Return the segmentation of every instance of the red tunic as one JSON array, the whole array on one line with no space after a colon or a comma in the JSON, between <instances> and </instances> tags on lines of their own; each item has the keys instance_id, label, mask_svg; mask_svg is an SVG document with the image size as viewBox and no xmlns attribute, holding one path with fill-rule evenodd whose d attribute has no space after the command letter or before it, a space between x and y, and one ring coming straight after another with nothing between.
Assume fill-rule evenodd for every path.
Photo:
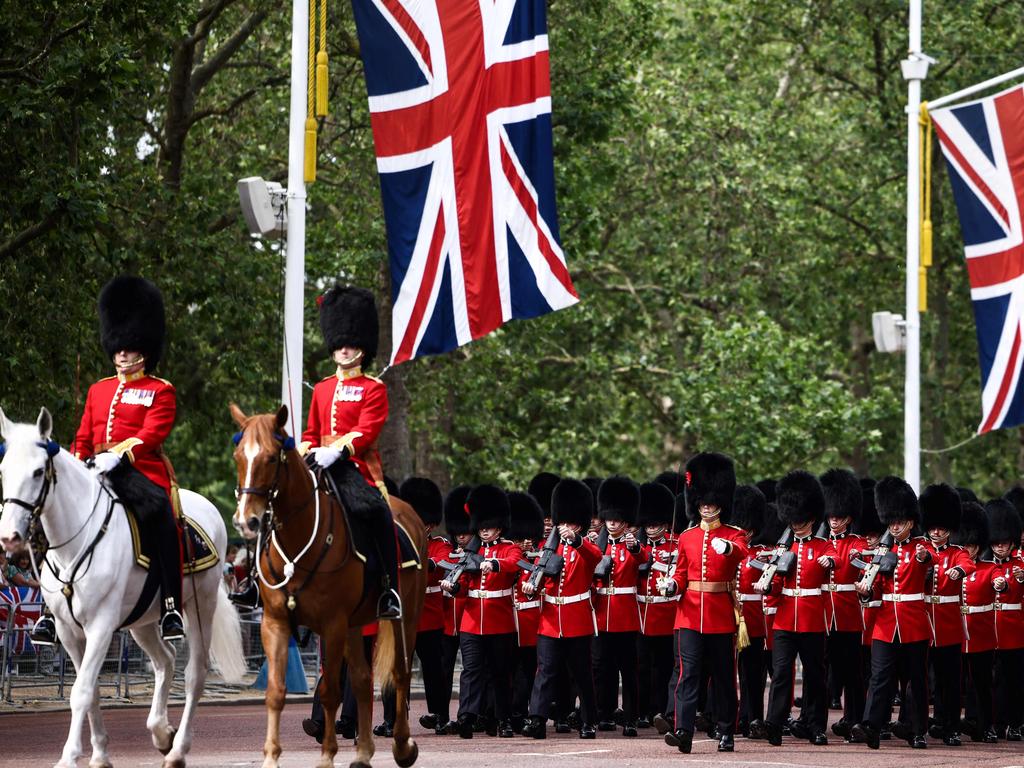
<instances>
[{"instance_id":1,"label":"red tunic","mask_svg":"<svg viewBox=\"0 0 1024 768\"><path fill-rule=\"evenodd\" d=\"M745 626L750 637L766 637L768 633L768 626L764 603L764 595L755 591L754 585L761 577L762 571L751 565L751 560L762 552L769 551L775 548L760 546L753 546L750 552L751 557L745 558L738 568L737 579L737 593L742 609Z\"/></svg>"},{"instance_id":2,"label":"red tunic","mask_svg":"<svg viewBox=\"0 0 1024 768\"><path fill-rule=\"evenodd\" d=\"M558 577L545 577L544 582L544 592L537 635L549 637L578 637L596 634L597 630L595 617L590 597L590 592L594 571L602 556L597 547L585 537L581 537L579 547L561 541L557 552L564 558L564 567Z\"/></svg>"},{"instance_id":3,"label":"red tunic","mask_svg":"<svg viewBox=\"0 0 1024 768\"><path fill-rule=\"evenodd\" d=\"M873 639L891 643L897 641L908 643L931 639L932 633L924 600L925 580L932 563L930 559L921 562L916 559L916 546L928 544L924 537L910 537L903 542L895 544L892 550L898 557L898 563L891 575L879 574L875 582L881 582L882 602L873 632Z\"/></svg>"},{"instance_id":4,"label":"red tunic","mask_svg":"<svg viewBox=\"0 0 1024 768\"><path fill-rule=\"evenodd\" d=\"M777 575L773 581L772 591L781 597L773 625L774 631L806 632L824 633L826 628L825 615L825 603L821 587L827 582L829 568L822 567L818 562L819 557L829 557L834 564L837 557L835 549L829 540L813 536L800 539L795 537L789 550L797 556L789 573L781 577Z\"/></svg>"},{"instance_id":5,"label":"red tunic","mask_svg":"<svg viewBox=\"0 0 1024 768\"><path fill-rule=\"evenodd\" d=\"M355 375L340 377L336 374L323 379L315 386L308 416L307 425L302 437L302 452L313 447L347 447L352 461L371 485L382 487L383 475L376 442L388 416L388 403L386 387L380 380L357 371Z\"/></svg>"},{"instance_id":6,"label":"red tunic","mask_svg":"<svg viewBox=\"0 0 1024 768\"><path fill-rule=\"evenodd\" d=\"M489 573L464 574L460 582L460 592L465 592L467 600L460 624L460 631L476 635L496 635L516 632L513 610L513 588L519 579L520 570L517 565L523 554L519 546L510 541L501 539L490 544L482 544L478 552L484 560L488 560L498 569Z\"/></svg>"},{"instance_id":7,"label":"red tunic","mask_svg":"<svg viewBox=\"0 0 1024 768\"><path fill-rule=\"evenodd\" d=\"M930 541L926 546L932 552L933 564L936 568L933 575L931 589L926 596L926 605L933 630L932 646L937 647L956 645L962 645L964 639L965 627L964 614L960 611L961 590L961 580L952 580L946 575L946 571L953 568L960 568L966 576L972 574L976 568L974 562L963 548L955 545L947 545L937 549Z\"/></svg>"},{"instance_id":8,"label":"red tunic","mask_svg":"<svg viewBox=\"0 0 1024 768\"><path fill-rule=\"evenodd\" d=\"M638 632L640 628L640 612L636 597L639 577L639 567L644 560L641 546L632 553L622 541L609 538L605 553L612 557L612 568L607 583L603 580L597 580L594 590L596 619L599 632Z\"/></svg>"},{"instance_id":9,"label":"red tunic","mask_svg":"<svg viewBox=\"0 0 1024 768\"><path fill-rule=\"evenodd\" d=\"M748 554L745 531L734 526L717 524L706 530L703 523L685 530L678 539L676 572L673 576L678 592L684 592L677 608L675 629L691 629L705 634L720 633L734 633L737 627L731 588L739 564ZM716 538L727 539L732 545L731 550L722 556L713 551L711 541ZM722 584L726 585L725 591L718 587Z\"/></svg>"},{"instance_id":10,"label":"red tunic","mask_svg":"<svg viewBox=\"0 0 1024 768\"><path fill-rule=\"evenodd\" d=\"M515 586L514 603L517 638L519 647L535 647L542 601L542 597L538 595L526 596L521 589L529 578L529 573L520 569L520 576ZM530 562L535 562L537 558L523 558Z\"/></svg>"},{"instance_id":11,"label":"red tunic","mask_svg":"<svg viewBox=\"0 0 1024 768\"><path fill-rule=\"evenodd\" d=\"M78 431L71 449L76 456L83 460L104 450L112 450L127 458L145 476L170 493L170 477L161 456L161 449L174 424L176 408L176 396L174 387L169 381L140 373L103 378L90 387Z\"/></svg>"},{"instance_id":12,"label":"red tunic","mask_svg":"<svg viewBox=\"0 0 1024 768\"><path fill-rule=\"evenodd\" d=\"M444 628L444 605L440 583L444 579L445 571L436 564L447 559L452 550L452 543L447 539L440 536L432 536L428 539L427 548L427 559L436 565L428 571L426 593L418 627L419 632L439 630Z\"/></svg>"},{"instance_id":13,"label":"red tunic","mask_svg":"<svg viewBox=\"0 0 1024 768\"><path fill-rule=\"evenodd\" d=\"M978 653L996 649L996 621L994 609L994 603L996 595L992 582L995 575L995 564L990 561L976 561L976 570L961 582L962 606L966 621L966 637L963 646L963 653Z\"/></svg>"},{"instance_id":14,"label":"red tunic","mask_svg":"<svg viewBox=\"0 0 1024 768\"><path fill-rule=\"evenodd\" d=\"M1019 583L1011 571L1014 566L1020 567L1023 565L1019 557L1012 556L1004 560L994 559L992 578L1004 577L1007 586L1004 591L996 593L995 602L997 650L1012 650L1024 647L1024 611L1021 606L1024 599L1024 584Z\"/></svg>"},{"instance_id":15,"label":"red tunic","mask_svg":"<svg viewBox=\"0 0 1024 768\"><path fill-rule=\"evenodd\" d=\"M866 539L857 535L845 533L837 535L830 534L828 539L836 550L836 565L830 572L827 582L823 584L826 626L829 631L850 632L862 632L864 628L862 609L854 586L863 573L849 561L851 551L862 552L868 548Z\"/></svg>"},{"instance_id":16,"label":"red tunic","mask_svg":"<svg viewBox=\"0 0 1024 768\"><path fill-rule=\"evenodd\" d=\"M664 537L656 541L650 542L644 548L642 558L644 562L651 562L651 566L648 570L646 576L639 579L637 586L637 601L640 608L641 630L645 636L672 636L676 611L679 595L664 596L657 590L657 580L667 575L671 567L670 562L677 548L677 544L673 537Z\"/></svg>"}]
</instances>

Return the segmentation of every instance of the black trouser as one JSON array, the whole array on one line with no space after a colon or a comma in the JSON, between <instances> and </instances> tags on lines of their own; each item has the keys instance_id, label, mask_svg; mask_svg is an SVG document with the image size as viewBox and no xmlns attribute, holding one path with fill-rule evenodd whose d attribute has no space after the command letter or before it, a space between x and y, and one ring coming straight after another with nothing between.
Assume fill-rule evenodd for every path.
<instances>
[{"instance_id":1,"label":"black trouser","mask_svg":"<svg viewBox=\"0 0 1024 768\"><path fill-rule=\"evenodd\" d=\"M737 710L736 679L733 633L702 634L694 630L683 629L676 632L676 655L680 658L681 676L674 693L675 728L693 732L698 703L699 693L705 670L710 673L711 691L711 701L719 735L732 735L735 729Z\"/></svg>"},{"instance_id":2,"label":"black trouser","mask_svg":"<svg viewBox=\"0 0 1024 768\"><path fill-rule=\"evenodd\" d=\"M766 637L750 637L750 644L738 652L739 692L739 717L741 722L748 723L764 719L764 694L770 655L766 648Z\"/></svg>"},{"instance_id":3,"label":"black trouser","mask_svg":"<svg viewBox=\"0 0 1024 768\"><path fill-rule=\"evenodd\" d=\"M442 683L442 694L445 698L446 704L445 712L448 713L454 685L454 670L459 648L459 638L458 634L452 636L444 634L441 641Z\"/></svg>"},{"instance_id":4,"label":"black trouser","mask_svg":"<svg viewBox=\"0 0 1024 768\"><path fill-rule=\"evenodd\" d=\"M814 734L824 732L827 722L827 695L824 663L825 637L824 632L797 632L775 629L773 637L772 667L773 671L768 704L767 721L782 728L788 719L793 698L794 672L794 663L798 655L803 665L802 703L801 717Z\"/></svg>"},{"instance_id":5,"label":"black trouser","mask_svg":"<svg viewBox=\"0 0 1024 768\"><path fill-rule=\"evenodd\" d=\"M151 545L157 561L152 567L160 569L161 611L165 609L167 599L173 600L175 609L182 610L182 567L181 532L166 491L129 463L124 461L106 475L116 495L133 509L146 538Z\"/></svg>"},{"instance_id":6,"label":"black trouser","mask_svg":"<svg viewBox=\"0 0 1024 768\"><path fill-rule=\"evenodd\" d=\"M512 715L525 717L529 712L529 701L533 689L537 666L537 655L535 646L519 646L516 650L513 676Z\"/></svg>"},{"instance_id":7,"label":"black trouser","mask_svg":"<svg viewBox=\"0 0 1024 768\"><path fill-rule=\"evenodd\" d=\"M637 717L637 700L638 694L636 640L638 632L600 632L595 647L597 673L595 683L599 721L613 721L618 698L620 674L622 682L622 706L625 724L635 725Z\"/></svg>"},{"instance_id":8,"label":"black trouser","mask_svg":"<svg viewBox=\"0 0 1024 768\"><path fill-rule=\"evenodd\" d=\"M1011 649L1009 650L996 650L994 654L993 697L994 704L993 721L1000 733L1005 727L1019 728L1024 720L1024 649Z\"/></svg>"},{"instance_id":9,"label":"black trouser","mask_svg":"<svg viewBox=\"0 0 1024 768\"><path fill-rule=\"evenodd\" d=\"M556 638L538 634L537 641L537 671L529 707L531 716L537 716L545 719L549 716L551 703L555 696L559 669L565 665L574 681L580 697L581 715L584 724L597 724L597 712L591 666L591 635L568 638Z\"/></svg>"},{"instance_id":10,"label":"black trouser","mask_svg":"<svg viewBox=\"0 0 1024 768\"><path fill-rule=\"evenodd\" d=\"M557 669L554 693L553 707L551 711L552 718L557 722L566 722L570 713L576 708L577 693L573 678L567 666L563 664Z\"/></svg>"},{"instance_id":11,"label":"black trouser","mask_svg":"<svg viewBox=\"0 0 1024 768\"><path fill-rule=\"evenodd\" d=\"M934 671L935 688L934 717L936 724L950 734L959 732L961 704L961 644L957 644L931 648L929 654L931 665Z\"/></svg>"},{"instance_id":12,"label":"black trouser","mask_svg":"<svg viewBox=\"0 0 1024 768\"><path fill-rule=\"evenodd\" d=\"M864 711L865 692L860 661L862 642L862 631L833 631L826 635L828 665L834 676L838 687L842 694L843 706L843 719L852 725L860 722Z\"/></svg>"},{"instance_id":13,"label":"black trouser","mask_svg":"<svg viewBox=\"0 0 1024 768\"><path fill-rule=\"evenodd\" d=\"M348 674L348 661L341 666L341 682L343 689L342 704L338 719L347 719L354 723L358 717L357 703L350 682ZM314 693L311 711L311 719L321 724L324 724L324 715L320 699L320 678L314 688ZM375 635L363 636L363 650L368 664L372 664Z\"/></svg>"},{"instance_id":14,"label":"black trouser","mask_svg":"<svg viewBox=\"0 0 1024 768\"><path fill-rule=\"evenodd\" d=\"M987 651L963 654L963 670L965 677L965 714L967 719L974 720L983 734L993 723L993 699L992 692L994 657L995 651Z\"/></svg>"},{"instance_id":15,"label":"black trouser","mask_svg":"<svg viewBox=\"0 0 1024 768\"><path fill-rule=\"evenodd\" d=\"M479 716L485 712L487 703L487 681L491 681L493 685L495 716L501 723L510 717L512 706L512 685L511 680L512 660L516 647L516 633L480 635L463 632L459 634L462 656L463 674L460 680L460 714Z\"/></svg>"},{"instance_id":16,"label":"black trouser","mask_svg":"<svg viewBox=\"0 0 1024 768\"><path fill-rule=\"evenodd\" d=\"M648 636L640 634L638 640L638 716L650 720L656 715L665 712L665 692L671 678L673 659L673 635Z\"/></svg>"},{"instance_id":17,"label":"black trouser","mask_svg":"<svg viewBox=\"0 0 1024 768\"><path fill-rule=\"evenodd\" d=\"M428 712L436 716L439 724L447 723L448 719L450 689L446 692L443 666L444 666L442 647L443 630L419 631L416 638L415 652L420 661L423 682ZM396 695L393 687L387 687L381 693L384 715L384 721L393 724L395 720Z\"/></svg>"},{"instance_id":18,"label":"black trouser","mask_svg":"<svg viewBox=\"0 0 1024 768\"><path fill-rule=\"evenodd\" d=\"M924 640L903 644L898 638L891 643L873 639L871 650L871 678L865 706L864 720L876 729L882 729L889 721L894 690L898 682L898 673L901 667L905 670L908 682L908 691L911 702L909 714L914 736L922 736L926 733L928 722L927 662L928 642Z\"/></svg>"}]
</instances>

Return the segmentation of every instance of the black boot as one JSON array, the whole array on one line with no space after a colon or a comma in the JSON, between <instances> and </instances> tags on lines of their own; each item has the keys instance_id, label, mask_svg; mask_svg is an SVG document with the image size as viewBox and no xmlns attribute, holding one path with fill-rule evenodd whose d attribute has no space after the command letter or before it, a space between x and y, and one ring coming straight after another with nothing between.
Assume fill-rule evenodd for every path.
<instances>
[{"instance_id":1,"label":"black boot","mask_svg":"<svg viewBox=\"0 0 1024 768\"><path fill-rule=\"evenodd\" d=\"M229 598L231 602L241 608L254 609L260 606L260 598L259 591L254 579L250 578L247 587L243 589L229 594Z\"/></svg>"},{"instance_id":2,"label":"black boot","mask_svg":"<svg viewBox=\"0 0 1024 768\"><path fill-rule=\"evenodd\" d=\"M321 743L324 735L324 722L311 718L305 718L302 722L303 731L309 736L315 739L317 743Z\"/></svg>"},{"instance_id":3,"label":"black boot","mask_svg":"<svg viewBox=\"0 0 1024 768\"><path fill-rule=\"evenodd\" d=\"M382 620L398 620L402 618L402 607L400 597L396 589L399 582L396 534L390 509L386 503L382 503L381 513L375 524L375 539L383 573L381 581L381 594L377 606L377 619Z\"/></svg>"},{"instance_id":4,"label":"black boot","mask_svg":"<svg viewBox=\"0 0 1024 768\"><path fill-rule=\"evenodd\" d=\"M473 738L474 726L477 719L475 715L467 714L463 714L458 717L456 729L459 736L464 739L469 739Z\"/></svg>"},{"instance_id":5,"label":"black boot","mask_svg":"<svg viewBox=\"0 0 1024 768\"><path fill-rule=\"evenodd\" d=\"M681 753L688 754L692 751L693 732L681 729L665 733L664 740L667 745L678 748Z\"/></svg>"},{"instance_id":6,"label":"black boot","mask_svg":"<svg viewBox=\"0 0 1024 768\"><path fill-rule=\"evenodd\" d=\"M174 598L165 598L159 629L161 638L165 641L184 639L185 635L182 616L178 610Z\"/></svg>"},{"instance_id":7,"label":"black boot","mask_svg":"<svg viewBox=\"0 0 1024 768\"><path fill-rule=\"evenodd\" d=\"M546 719L539 716L531 716L524 725L522 731L522 735L529 738L538 739L546 739Z\"/></svg>"},{"instance_id":8,"label":"black boot","mask_svg":"<svg viewBox=\"0 0 1024 768\"><path fill-rule=\"evenodd\" d=\"M34 625L31 630L29 636L32 643L41 646L51 646L56 645L57 640L55 624L52 616L48 611L44 610L38 621Z\"/></svg>"}]
</instances>

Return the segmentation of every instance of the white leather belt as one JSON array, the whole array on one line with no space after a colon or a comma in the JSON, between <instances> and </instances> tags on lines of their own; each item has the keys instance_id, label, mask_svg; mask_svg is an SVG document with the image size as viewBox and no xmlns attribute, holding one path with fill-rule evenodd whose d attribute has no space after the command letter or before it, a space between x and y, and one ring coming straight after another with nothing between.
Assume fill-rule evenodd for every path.
<instances>
[{"instance_id":1,"label":"white leather belt","mask_svg":"<svg viewBox=\"0 0 1024 768\"><path fill-rule=\"evenodd\" d=\"M885 602L911 602L924 600L925 595L922 593L887 593L882 595L882 600Z\"/></svg>"},{"instance_id":2,"label":"white leather belt","mask_svg":"<svg viewBox=\"0 0 1024 768\"><path fill-rule=\"evenodd\" d=\"M440 585L436 585L434 586L428 586L426 589L426 594L433 594L442 592Z\"/></svg>"},{"instance_id":3,"label":"white leather belt","mask_svg":"<svg viewBox=\"0 0 1024 768\"><path fill-rule=\"evenodd\" d=\"M470 589L467 594L468 597L472 598L489 599L510 596L514 593L512 588L502 590L488 590Z\"/></svg>"},{"instance_id":4,"label":"white leather belt","mask_svg":"<svg viewBox=\"0 0 1024 768\"><path fill-rule=\"evenodd\" d=\"M827 592L851 592L855 591L855 584L823 584L821 590Z\"/></svg>"},{"instance_id":5,"label":"white leather belt","mask_svg":"<svg viewBox=\"0 0 1024 768\"><path fill-rule=\"evenodd\" d=\"M961 606L961 612L964 614L977 614L991 612L995 609L993 604L989 604L987 605L967 605Z\"/></svg>"},{"instance_id":6,"label":"white leather belt","mask_svg":"<svg viewBox=\"0 0 1024 768\"><path fill-rule=\"evenodd\" d=\"M541 600L533 600L535 601L519 602L515 602L514 605L515 609L520 611L534 608L538 608L541 604Z\"/></svg>"},{"instance_id":7,"label":"white leather belt","mask_svg":"<svg viewBox=\"0 0 1024 768\"><path fill-rule=\"evenodd\" d=\"M795 597L814 596L821 595L822 590L819 588L797 588L792 588L794 589L786 588L782 588L782 595L790 597Z\"/></svg>"},{"instance_id":8,"label":"white leather belt","mask_svg":"<svg viewBox=\"0 0 1024 768\"><path fill-rule=\"evenodd\" d=\"M762 600L763 595L756 593L738 593L739 600L742 602L758 602Z\"/></svg>"},{"instance_id":9,"label":"white leather belt","mask_svg":"<svg viewBox=\"0 0 1024 768\"><path fill-rule=\"evenodd\" d=\"M933 604L946 604L959 603L960 599L960 595L930 595L926 597L926 602Z\"/></svg>"},{"instance_id":10,"label":"white leather belt","mask_svg":"<svg viewBox=\"0 0 1024 768\"><path fill-rule=\"evenodd\" d=\"M544 594L544 600L545 602L557 605L565 605L579 602L590 599L590 592L585 592L574 595L564 596L556 596Z\"/></svg>"},{"instance_id":11,"label":"white leather belt","mask_svg":"<svg viewBox=\"0 0 1024 768\"><path fill-rule=\"evenodd\" d=\"M766 615L775 615L777 612L777 607L769 607L765 610Z\"/></svg>"},{"instance_id":12,"label":"white leather belt","mask_svg":"<svg viewBox=\"0 0 1024 768\"><path fill-rule=\"evenodd\" d=\"M633 587L605 587L597 588L596 592L601 595L636 594L637 590L635 586Z\"/></svg>"},{"instance_id":13,"label":"white leather belt","mask_svg":"<svg viewBox=\"0 0 1024 768\"><path fill-rule=\"evenodd\" d=\"M649 604L657 604L662 603L677 602L680 596L676 595L670 596L650 595L638 595L637 598L638 602Z\"/></svg>"},{"instance_id":14,"label":"white leather belt","mask_svg":"<svg viewBox=\"0 0 1024 768\"><path fill-rule=\"evenodd\" d=\"M995 603L995 610L1001 611L1016 610L1022 610L1022 603Z\"/></svg>"},{"instance_id":15,"label":"white leather belt","mask_svg":"<svg viewBox=\"0 0 1024 768\"><path fill-rule=\"evenodd\" d=\"M872 600L865 603L863 607L870 608L880 608L882 604L882 600Z\"/></svg>"}]
</instances>

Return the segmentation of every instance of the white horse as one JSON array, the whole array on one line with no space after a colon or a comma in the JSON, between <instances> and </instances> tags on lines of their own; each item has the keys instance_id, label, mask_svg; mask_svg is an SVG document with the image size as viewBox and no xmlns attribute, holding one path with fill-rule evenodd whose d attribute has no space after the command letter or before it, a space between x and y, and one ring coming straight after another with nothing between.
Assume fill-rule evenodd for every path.
<instances>
[{"instance_id":1,"label":"white horse","mask_svg":"<svg viewBox=\"0 0 1024 768\"><path fill-rule=\"evenodd\" d=\"M56 768L74 768L82 755L82 725L88 715L92 748L89 768L109 768L108 737L100 712L97 679L113 635L130 614L143 589L146 572L134 562L130 523L106 484L76 458L51 440L52 418L44 407L35 425L11 423L0 409L0 433L6 442L0 469L4 501L0 518L0 546L16 551L28 545L30 522L37 517L51 545L45 563L39 563L42 594L56 621L58 635L78 671L70 699L72 715L69 733ZM152 660L155 676L154 694L147 722L155 748L165 754L163 768L182 768L191 745L191 723L204 687L211 651L226 681L239 681L245 672L238 616L222 585L221 569L216 566L184 579L183 599L189 654L186 670L186 702L177 731L168 721L167 704L174 668L174 651L158 634L159 602L157 598L130 628L132 636ZM224 559L227 535L222 519L214 505L200 495L183 489L180 496L183 512L205 530L213 542L220 562ZM70 602L66 597L70 578Z\"/></svg>"}]
</instances>

